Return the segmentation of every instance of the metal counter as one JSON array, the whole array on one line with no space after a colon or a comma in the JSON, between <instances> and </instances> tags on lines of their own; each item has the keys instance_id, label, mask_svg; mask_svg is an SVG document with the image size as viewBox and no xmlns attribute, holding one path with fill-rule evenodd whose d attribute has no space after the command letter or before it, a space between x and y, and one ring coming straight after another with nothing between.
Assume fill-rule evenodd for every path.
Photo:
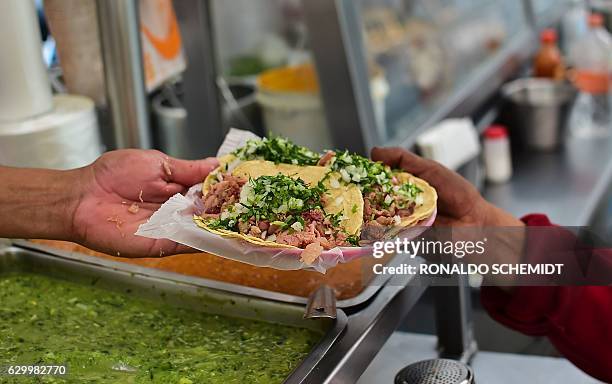
<instances>
[{"instance_id":1,"label":"metal counter","mask_svg":"<svg viewBox=\"0 0 612 384\"><path fill-rule=\"evenodd\" d=\"M184 281L190 281L194 283L205 283L208 287L238 294L250 296L284 303L306 305L308 298L274 291L250 287L227 282L180 274L161 270L156 270L161 274L169 278L179 278ZM81 260L96 260L95 263L101 265L111 268L119 268L125 263L106 259L97 258L91 259L91 257L80 253L59 249L49 245L36 243L26 240L15 239L11 241L12 244L19 247L27 250L40 251L49 254ZM367 283L361 292L356 295L356 296L336 301L336 307L343 309L347 309L361 306L369 301L391 277L388 275L374 275ZM404 255L396 255L384 264L390 267L399 266L409 258ZM149 268L135 265L132 267L144 271L150 270Z\"/></svg>"},{"instance_id":2,"label":"metal counter","mask_svg":"<svg viewBox=\"0 0 612 384\"><path fill-rule=\"evenodd\" d=\"M567 226L586 226L591 223L601 202L610 195L610 188L612 180L612 138L605 139L571 139L567 141L564 149L551 153L532 153L515 154L513 159L514 175L509 183L498 185L488 184L482 193L488 201L519 217L531 213L544 213L556 224Z\"/></svg>"}]
</instances>

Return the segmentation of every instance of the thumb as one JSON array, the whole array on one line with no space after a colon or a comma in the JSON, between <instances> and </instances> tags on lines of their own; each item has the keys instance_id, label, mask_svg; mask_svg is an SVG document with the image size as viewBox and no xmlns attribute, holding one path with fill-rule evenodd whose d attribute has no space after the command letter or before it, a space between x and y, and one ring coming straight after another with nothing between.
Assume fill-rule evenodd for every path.
<instances>
[{"instance_id":1,"label":"thumb","mask_svg":"<svg viewBox=\"0 0 612 384\"><path fill-rule=\"evenodd\" d=\"M189 187L203 181L208 175L211 172L219 166L219 161L215 158L208 158L200 160L184 160L172 158L168 158L167 161L168 166L165 170L168 177L169 177L169 181Z\"/></svg>"},{"instance_id":2,"label":"thumb","mask_svg":"<svg viewBox=\"0 0 612 384\"><path fill-rule=\"evenodd\" d=\"M392 148L384 148L376 147L372 149L371 156L374 161L380 161L392 168L401 169L417 176L438 165L434 162L423 158L401 148L396 147Z\"/></svg>"}]
</instances>

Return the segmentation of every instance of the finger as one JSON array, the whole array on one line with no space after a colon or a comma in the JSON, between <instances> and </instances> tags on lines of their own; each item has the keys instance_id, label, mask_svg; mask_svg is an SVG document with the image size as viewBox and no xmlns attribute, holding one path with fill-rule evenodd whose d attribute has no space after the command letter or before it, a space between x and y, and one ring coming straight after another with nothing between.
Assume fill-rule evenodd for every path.
<instances>
[{"instance_id":1,"label":"finger","mask_svg":"<svg viewBox=\"0 0 612 384\"><path fill-rule=\"evenodd\" d=\"M187 254L199 253L203 252L199 250L182 244L177 244L176 248L174 250L175 254Z\"/></svg>"},{"instance_id":2,"label":"finger","mask_svg":"<svg viewBox=\"0 0 612 384\"><path fill-rule=\"evenodd\" d=\"M184 185L173 182L169 182L162 186L161 184L157 191L158 193L151 196L155 199L161 199L163 203L166 200L170 197L178 193L183 194L188 190Z\"/></svg>"},{"instance_id":3,"label":"finger","mask_svg":"<svg viewBox=\"0 0 612 384\"><path fill-rule=\"evenodd\" d=\"M371 156L374 161L380 161L388 165L393 168L398 168L418 176L437 165L436 163L418 156L404 149L395 147L393 148L384 148L376 147L371 151Z\"/></svg>"},{"instance_id":4,"label":"finger","mask_svg":"<svg viewBox=\"0 0 612 384\"><path fill-rule=\"evenodd\" d=\"M163 165L164 171L169 181L188 187L194 185L203 181L209 173L219 166L219 161L215 158L208 158L194 161L171 158L167 158L165 163Z\"/></svg>"},{"instance_id":5,"label":"finger","mask_svg":"<svg viewBox=\"0 0 612 384\"><path fill-rule=\"evenodd\" d=\"M402 169L426 181L437 190L438 198L438 207L440 213L445 213L453 217L461 217L474 203L479 197L478 191L466 180L458 174L446 168L437 162L420 157L400 148L375 148L371 151L373 160L381 161L393 167Z\"/></svg>"},{"instance_id":6,"label":"finger","mask_svg":"<svg viewBox=\"0 0 612 384\"><path fill-rule=\"evenodd\" d=\"M174 241L165 239L156 240L153 246L149 249L145 255L147 257L163 257L182 254L188 253L192 253L203 252L196 249L183 244L180 244Z\"/></svg>"},{"instance_id":7,"label":"finger","mask_svg":"<svg viewBox=\"0 0 612 384\"><path fill-rule=\"evenodd\" d=\"M198 253L202 252L194 248L172 241L172 240L163 239L156 241L154 246L148 251L147 257L153 257L153 258L170 256L180 254Z\"/></svg>"},{"instance_id":8,"label":"finger","mask_svg":"<svg viewBox=\"0 0 612 384\"><path fill-rule=\"evenodd\" d=\"M134 194L130 196L131 201L140 205L143 203L152 203L160 205L166 201L172 196L178 193L183 194L187 191L187 188L183 185L171 182L168 182L160 179L148 185L144 188L135 187Z\"/></svg>"}]
</instances>

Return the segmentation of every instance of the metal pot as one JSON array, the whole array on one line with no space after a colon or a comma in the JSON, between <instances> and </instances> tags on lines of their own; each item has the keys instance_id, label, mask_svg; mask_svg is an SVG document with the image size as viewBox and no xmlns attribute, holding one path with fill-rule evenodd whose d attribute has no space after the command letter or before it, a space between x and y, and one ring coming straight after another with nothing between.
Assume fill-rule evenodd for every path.
<instances>
[{"instance_id":1,"label":"metal pot","mask_svg":"<svg viewBox=\"0 0 612 384\"><path fill-rule=\"evenodd\" d=\"M576 94L575 88L568 83L558 82L546 79L527 78L517 80L505 85L502 89L502 94L507 103L503 114L505 122L509 127L511 132L513 143L525 148L541 151L550 151L559 147L562 143L565 133L570 109Z\"/></svg>"},{"instance_id":2,"label":"metal pot","mask_svg":"<svg viewBox=\"0 0 612 384\"><path fill-rule=\"evenodd\" d=\"M188 158L193 151L193 143L190 142L187 132L187 111L175 102L173 103L167 94L161 93L154 97L152 103L154 130L154 137L156 147L173 157Z\"/></svg>"}]
</instances>

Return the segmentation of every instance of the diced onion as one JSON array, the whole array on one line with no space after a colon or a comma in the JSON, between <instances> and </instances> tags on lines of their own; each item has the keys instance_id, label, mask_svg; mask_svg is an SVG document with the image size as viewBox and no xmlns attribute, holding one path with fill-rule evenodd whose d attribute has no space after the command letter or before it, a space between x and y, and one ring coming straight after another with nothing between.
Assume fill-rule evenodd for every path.
<instances>
[{"instance_id":1,"label":"diced onion","mask_svg":"<svg viewBox=\"0 0 612 384\"><path fill-rule=\"evenodd\" d=\"M251 187L247 184L248 185L244 185L240 193L240 197L239 201L243 204L248 203L248 201L251 196L253 191L252 187Z\"/></svg>"},{"instance_id":2,"label":"diced onion","mask_svg":"<svg viewBox=\"0 0 612 384\"><path fill-rule=\"evenodd\" d=\"M292 228L296 231L299 232L303 230L303 226L300 222L296 222L292 224L291 227Z\"/></svg>"},{"instance_id":3,"label":"diced onion","mask_svg":"<svg viewBox=\"0 0 612 384\"><path fill-rule=\"evenodd\" d=\"M340 172L341 175L344 182L349 183L351 180L351 178L349 174L345 169L341 169Z\"/></svg>"},{"instance_id":4,"label":"diced onion","mask_svg":"<svg viewBox=\"0 0 612 384\"><path fill-rule=\"evenodd\" d=\"M420 195L417 195L415 199L415 203L418 205L422 205L424 203L424 199L422 194L418 194Z\"/></svg>"},{"instance_id":5,"label":"diced onion","mask_svg":"<svg viewBox=\"0 0 612 384\"><path fill-rule=\"evenodd\" d=\"M340 188L340 184L337 178L331 178L330 181L330 186L333 188Z\"/></svg>"},{"instance_id":6,"label":"diced onion","mask_svg":"<svg viewBox=\"0 0 612 384\"><path fill-rule=\"evenodd\" d=\"M274 211L277 213L286 213L288 210L288 208L286 204L282 204Z\"/></svg>"}]
</instances>

